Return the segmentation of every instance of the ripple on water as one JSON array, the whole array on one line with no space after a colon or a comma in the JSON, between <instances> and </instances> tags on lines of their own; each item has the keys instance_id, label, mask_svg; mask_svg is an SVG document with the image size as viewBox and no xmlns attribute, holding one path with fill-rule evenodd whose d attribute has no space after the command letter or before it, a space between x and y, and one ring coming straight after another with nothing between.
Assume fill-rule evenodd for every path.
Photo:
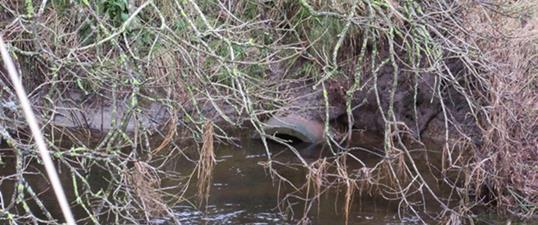
<instances>
[{"instance_id":1,"label":"ripple on water","mask_svg":"<svg viewBox=\"0 0 538 225\"><path fill-rule=\"evenodd\" d=\"M291 223L284 221L282 214L276 212L260 211L261 208L246 209L239 204L227 203L219 206L215 205L209 205L205 212L198 209L192 206L187 206L185 205L174 207L174 215L178 221L184 224L202 224L213 225L230 224L275 225L286 225ZM167 220L153 221L159 224L166 224L172 220L165 221Z\"/></svg>"}]
</instances>

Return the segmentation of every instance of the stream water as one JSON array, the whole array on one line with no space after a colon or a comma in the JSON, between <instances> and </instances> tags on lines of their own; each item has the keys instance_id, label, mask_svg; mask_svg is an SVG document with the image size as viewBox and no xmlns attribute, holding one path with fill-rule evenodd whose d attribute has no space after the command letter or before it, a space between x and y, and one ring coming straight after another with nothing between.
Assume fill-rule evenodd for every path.
<instances>
[{"instance_id":1,"label":"stream water","mask_svg":"<svg viewBox=\"0 0 538 225\"><path fill-rule=\"evenodd\" d=\"M267 152L259 140L248 138L242 138L238 146L218 144L214 146L217 162L213 171L213 175L209 197L206 206L201 208L196 206L195 200L196 186L194 180L191 189L186 192L186 197L191 201L183 201L172 207L174 220L169 217L152 219L151 224L172 224L178 220L181 224L206 225L237 224L265 225L277 225L296 224L302 220L310 224L329 225L346 224L344 213L344 193L340 190L333 190L323 194L319 201L314 204L308 214L303 218L305 203L299 199L304 195L298 193L294 195L292 191L285 182L276 182L280 179L272 179L268 170L261 165L267 161ZM379 225L422 224L418 217L401 211L397 201L389 201L374 193L370 195L366 193L361 194L355 193L347 223L351 225ZM301 185L305 183L305 171L292 167L286 166L299 163L295 154L286 147L275 144L269 144L270 153L273 160L277 161L278 172L295 185ZM192 173L194 163L183 160L172 160L165 169L180 174ZM300 152L308 162L317 159L319 154L323 154L320 147L312 148L299 147ZM510 224L495 216L490 217L478 218L475 224ZM372 139L360 137L364 145L374 149L381 143L379 139ZM5 166L10 164L9 157L4 159L4 163L0 165L0 176L8 176L13 172ZM380 157L373 154L365 154L361 159L367 164L379 161ZM10 196L6 187L13 187L13 184L4 183L0 186L3 197ZM163 176L162 185L167 186L173 186L176 180L169 180ZM54 196L46 197L46 202L54 205ZM11 149L4 147L0 153L6 155ZM168 191L171 195L181 191L173 189ZM429 220L427 224L435 224L439 221ZM47 185L41 181L35 184ZM532 222L523 224L538 224ZM432 211L438 210L432 207ZM279 204L284 202L288 204Z\"/></svg>"},{"instance_id":2,"label":"stream water","mask_svg":"<svg viewBox=\"0 0 538 225\"><path fill-rule=\"evenodd\" d=\"M285 195L294 196L289 186L275 181L267 170L259 164L267 160L267 152L260 141L248 138L241 138L240 146L226 145L215 145L215 152L217 159L217 163L214 169L212 184L207 206L203 209L195 207L191 204L179 204L174 207L174 217L183 224L217 225L226 224L277 225L297 224L302 219L309 224L329 225L346 224L344 213L343 192L338 190L333 190L326 193L321 197L320 202L315 203L307 216L303 217L304 202L298 200L303 195L297 194L297 198L287 198L288 204L284 207L278 207ZM370 195L365 193L360 196L356 193L351 208L347 224L352 225L379 225L430 224L436 224L440 222L423 216L424 222L410 213L403 213L399 207L399 201L390 201L374 193ZM298 163L297 157L285 146L269 143L270 153L273 160L291 164ZM299 169L282 167L278 171L290 182L296 185L305 184L305 172ZM484 214L474 219L473 224L538 224L533 222L514 222L500 218L496 215ZM361 141L355 141L354 145L381 151L382 147L382 140L378 137L361 136L355 135ZM296 147L301 155L308 161L317 160L322 153L319 146L315 148L305 145ZM380 157L373 154L365 154L360 158L367 164L374 164L379 161ZM185 171L185 164L180 162L173 166L177 172ZM153 221L158 224L173 224L169 220L164 219ZM425 211L430 211L434 214L440 209L431 206ZM419 166L421 170L426 170L425 163ZM287 214L281 212L287 210Z\"/></svg>"},{"instance_id":3,"label":"stream water","mask_svg":"<svg viewBox=\"0 0 538 225\"><path fill-rule=\"evenodd\" d=\"M189 204L180 204L174 207L176 219L185 224L260 224L274 225L295 224L302 219L304 203L293 198L289 200L292 205L293 215L280 213L284 209L279 207L279 201L287 194L291 194L291 189L287 188L285 184L276 182L260 163L267 160L267 154L262 144L259 140L245 138L241 140L241 147L230 145L217 145L214 150L217 157L217 163L214 169L212 185L207 207L201 210ZM376 225L383 224L387 225L406 224L422 224L417 217L409 216L399 216L398 201L388 201L379 196L371 196L364 194L353 202L348 224ZM343 193L335 190L322 196L319 204L315 204L305 220L312 224L345 224L343 205ZM273 159L283 163L295 163L297 157L287 147L270 143L270 153ZM278 171L294 184L304 184L305 171L284 168ZM315 159L315 154L319 154L320 148L304 148L300 145L298 149L308 162ZM184 163L177 163L175 167L177 172L185 171ZM157 220L153 222L163 224L169 224L168 220ZM377 161L378 157L368 157L368 161Z\"/></svg>"}]
</instances>

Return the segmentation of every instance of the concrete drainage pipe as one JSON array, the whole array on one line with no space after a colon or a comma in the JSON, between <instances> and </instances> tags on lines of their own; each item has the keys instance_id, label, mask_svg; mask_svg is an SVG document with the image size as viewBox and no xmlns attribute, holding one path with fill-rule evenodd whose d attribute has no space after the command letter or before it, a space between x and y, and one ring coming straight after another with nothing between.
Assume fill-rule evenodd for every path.
<instances>
[{"instance_id":1,"label":"concrete drainage pipe","mask_svg":"<svg viewBox=\"0 0 538 225\"><path fill-rule=\"evenodd\" d=\"M298 115L291 114L284 116L275 116L268 120L264 129L266 134L273 136L288 136L296 139L302 142L307 143L311 143L315 144L323 142L324 134L324 128L323 124L317 121L311 120Z\"/></svg>"}]
</instances>

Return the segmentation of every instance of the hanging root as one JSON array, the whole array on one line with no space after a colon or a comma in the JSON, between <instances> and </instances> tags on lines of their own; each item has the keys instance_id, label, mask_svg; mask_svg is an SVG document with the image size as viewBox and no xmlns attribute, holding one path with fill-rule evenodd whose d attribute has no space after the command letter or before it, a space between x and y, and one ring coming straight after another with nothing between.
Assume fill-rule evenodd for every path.
<instances>
[{"instance_id":1,"label":"hanging root","mask_svg":"<svg viewBox=\"0 0 538 225\"><path fill-rule=\"evenodd\" d=\"M197 185L198 189L198 197L200 206L206 205L209 197L210 189L211 191L213 169L216 162L214 148L214 136L213 125L211 121L207 121L204 126L203 141L202 146L200 150L200 156L197 167L197 177L198 181Z\"/></svg>"}]
</instances>

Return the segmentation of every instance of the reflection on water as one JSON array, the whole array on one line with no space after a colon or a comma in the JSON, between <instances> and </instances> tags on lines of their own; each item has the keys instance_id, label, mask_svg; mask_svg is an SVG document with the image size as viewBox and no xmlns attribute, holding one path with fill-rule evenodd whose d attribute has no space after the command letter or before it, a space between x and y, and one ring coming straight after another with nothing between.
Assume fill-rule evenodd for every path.
<instances>
[{"instance_id":1,"label":"reflection on water","mask_svg":"<svg viewBox=\"0 0 538 225\"><path fill-rule=\"evenodd\" d=\"M242 149L229 145L216 145L215 150L218 162L215 167L212 187L207 208L203 211L186 203L182 203L174 207L176 219L185 224L270 224L278 225L295 224L301 219L304 202L292 202L291 205L296 204L293 208L293 219L289 213L287 217L278 209L278 201L291 190L281 183L272 180L270 174L258 163L265 161L267 157L263 145L256 140L244 139L241 143ZM397 202L391 202L379 197L364 195L353 202L352 209L348 224L376 225L381 224L393 225L400 224L418 224L421 222L415 217L406 217L400 218L398 214L398 207ZM343 213L343 193L335 192L326 194L320 200L320 205L316 204L306 220L313 224L345 224ZM298 163L293 153L288 149L280 145L272 144L270 146L272 157L281 162ZM297 169L284 169L278 171L292 182L299 185L304 183L305 176L304 172ZM314 160L316 155L323 154L320 147L301 146L300 153L309 156L308 160ZM182 173L188 168L182 168L183 163L178 163L176 171ZM156 220L155 223L168 224L167 220ZM380 160L371 156L369 160Z\"/></svg>"}]
</instances>

